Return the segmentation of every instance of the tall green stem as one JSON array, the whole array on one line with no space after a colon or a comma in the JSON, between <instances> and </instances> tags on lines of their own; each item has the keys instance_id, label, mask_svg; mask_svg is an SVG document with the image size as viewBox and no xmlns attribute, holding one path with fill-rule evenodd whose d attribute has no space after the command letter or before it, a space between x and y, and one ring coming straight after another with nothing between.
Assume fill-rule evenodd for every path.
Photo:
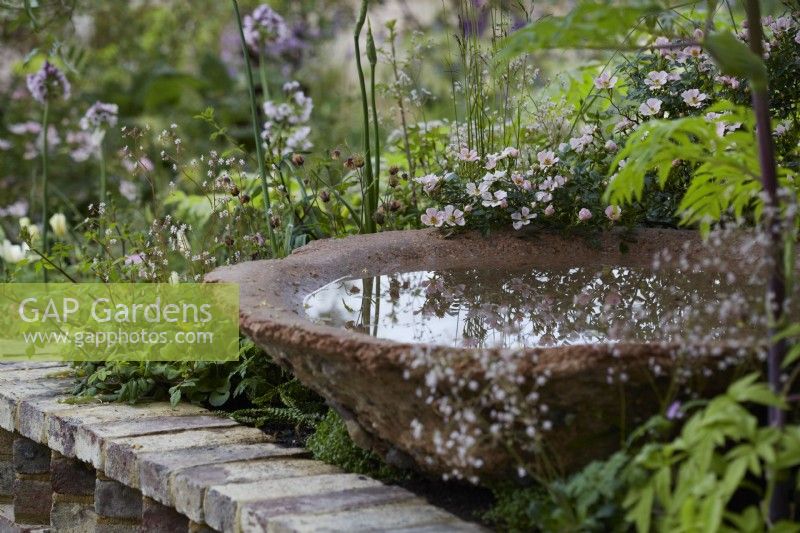
<instances>
[{"instance_id":1,"label":"tall green stem","mask_svg":"<svg viewBox=\"0 0 800 533\"><path fill-rule=\"evenodd\" d=\"M265 212L265 218L270 244L270 246L273 257L279 257L279 250L271 222L271 204L263 150L259 133L258 114L255 92L255 85L246 42L244 35L241 16L237 0L232 0L234 10L239 31L248 85L251 108L251 115L258 166Z\"/></svg>"},{"instance_id":2,"label":"tall green stem","mask_svg":"<svg viewBox=\"0 0 800 533\"><path fill-rule=\"evenodd\" d=\"M262 90L263 100L270 100L270 93L268 81L268 74L266 66L266 61L263 52L259 54L259 71Z\"/></svg>"},{"instance_id":3,"label":"tall green stem","mask_svg":"<svg viewBox=\"0 0 800 533\"><path fill-rule=\"evenodd\" d=\"M42 218L42 253L49 256L49 244L48 195L48 159L49 145L48 140L49 118L49 101L45 99L43 112L42 125L42 196L41 200ZM47 268L42 268L44 284L48 282L48 272Z\"/></svg>"},{"instance_id":4,"label":"tall green stem","mask_svg":"<svg viewBox=\"0 0 800 533\"><path fill-rule=\"evenodd\" d=\"M370 22L368 24L367 47L367 54L370 65L370 87L372 114L374 131L374 144L375 148L374 159L374 172L372 181L373 207L377 210L380 199L380 137L377 110L376 101L376 74L377 54Z\"/></svg>"},{"instance_id":5,"label":"tall green stem","mask_svg":"<svg viewBox=\"0 0 800 533\"><path fill-rule=\"evenodd\" d=\"M364 229L366 233L375 233L375 223L373 217L376 207L373 203L373 171L371 159L368 99L364 74L362 65L359 39L366 19L368 0L362 0L360 13L354 33L355 55L362 100L363 125L364 133L364 156L366 168L364 175L365 184L362 188L364 192L363 208L364 212Z\"/></svg>"},{"instance_id":6,"label":"tall green stem","mask_svg":"<svg viewBox=\"0 0 800 533\"><path fill-rule=\"evenodd\" d=\"M100 147L99 161L100 179L100 183L99 200L102 204L107 202L107 173L104 149L104 144L105 143L101 142Z\"/></svg>"}]
</instances>

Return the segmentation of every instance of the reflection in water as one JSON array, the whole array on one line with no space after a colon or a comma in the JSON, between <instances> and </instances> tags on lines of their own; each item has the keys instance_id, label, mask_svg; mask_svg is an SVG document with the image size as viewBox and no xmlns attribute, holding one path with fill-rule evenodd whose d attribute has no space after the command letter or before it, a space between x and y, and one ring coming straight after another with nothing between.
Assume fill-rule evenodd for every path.
<instances>
[{"instance_id":1,"label":"reflection in water","mask_svg":"<svg viewBox=\"0 0 800 533\"><path fill-rule=\"evenodd\" d=\"M352 329L386 339L429 343L460 347L510 348L625 341L666 341L691 338L738 340L760 335L757 327L748 325L747 315L754 308L760 309L759 298L761 288L744 289L723 275L682 271L657 271L641 268L593 266L561 269L420 271L360 279L345 278L329 284L309 295L304 302L307 314L314 322Z\"/></svg>"}]
</instances>

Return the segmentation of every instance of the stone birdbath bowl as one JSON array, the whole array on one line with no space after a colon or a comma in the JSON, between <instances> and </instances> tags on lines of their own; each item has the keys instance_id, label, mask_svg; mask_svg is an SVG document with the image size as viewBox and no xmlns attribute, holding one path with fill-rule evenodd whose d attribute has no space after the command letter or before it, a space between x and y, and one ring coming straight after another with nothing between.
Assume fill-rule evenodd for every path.
<instances>
[{"instance_id":1,"label":"stone birdbath bowl","mask_svg":"<svg viewBox=\"0 0 800 533\"><path fill-rule=\"evenodd\" d=\"M466 462L455 449L445 454L435 436L437 428L446 435L441 404L431 402L425 367L418 364L421 357L446 360L451 374L469 376L485 391L485 370L477 364L482 357L504 356L508 349L453 346L371 336L364 328L345 328L311 321L303 304L309 294L340 278L364 278L392 273L454 269L508 269L618 266L651 269L653 255L666 248L698 255L706 253L696 232L648 229L638 230L624 253L620 233L605 233L594 246L581 239L541 233L497 232L488 237L469 232L448 238L434 230L402 231L315 241L283 259L247 262L215 270L206 277L206 281L240 283L240 322L242 330L280 364L291 370L302 382L322 395L343 417L354 442L381 455L392 464L417 467L436 474L455 472L501 478L515 471L521 453L526 460L537 461L536 453L548 455L548 467L567 472L612 452L620 443L622 435L663 408L658 396L668 384L676 359L674 345L668 342L600 342L569 345L517 347L519 383L538 383L537 398L546 399L548 423L538 452L515 450L496 439L478 439L471 452L480 457L480 464ZM609 367L626 377L609 386ZM722 344L713 349L717 357L729 350ZM724 387L723 380L714 379L711 387ZM653 377L653 367L662 369L661 377ZM420 435L412 429L414 425L427 429Z\"/></svg>"}]
</instances>

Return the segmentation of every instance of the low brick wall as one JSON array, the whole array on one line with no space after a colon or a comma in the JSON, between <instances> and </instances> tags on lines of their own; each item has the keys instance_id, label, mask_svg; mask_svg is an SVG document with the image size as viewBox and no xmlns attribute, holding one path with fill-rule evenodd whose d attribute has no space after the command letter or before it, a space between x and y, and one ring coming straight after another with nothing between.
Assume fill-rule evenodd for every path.
<instances>
[{"instance_id":1,"label":"low brick wall","mask_svg":"<svg viewBox=\"0 0 800 533\"><path fill-rule=\"evenodd\" d=\"M321 531L478 531L482 529L431 505L404 489L385 485L368 477L345 473L335 467L310 459L305 449L277 446L261 431L241 425L196 406L157 403L141 406L96 403L70 404L64 402L70 381L64 374L68 367L47 363L0 363L0 531L113 532L202 532Z\"/></svg>"}]
</instances>

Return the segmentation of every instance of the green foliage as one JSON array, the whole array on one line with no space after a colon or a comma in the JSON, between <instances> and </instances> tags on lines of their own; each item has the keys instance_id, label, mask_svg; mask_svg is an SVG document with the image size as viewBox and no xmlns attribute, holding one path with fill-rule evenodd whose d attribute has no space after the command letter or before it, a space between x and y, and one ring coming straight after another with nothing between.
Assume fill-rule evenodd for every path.
<instances>
[{"instance_id":1,"label":"green foliage","mask_svg":"<svg viewBox=\"0 0 800 533\"><path fill-rule=\"evenodd\" d=\"M762 531L768 522L764 513L776 472L787 472L800 463L800 426L788 426L782 429L760 425L757 417L747 406L772 406L786 408L785 402L770 390L768 385L753 374L732 384L726 393L715 398L691 416L676 439L666 443L649 443L636 455L627 474L631 486L624 502L628 519L639 532L657 531L717 531L722 529ZM730 507L734 494L753 503L740 510ZM767 477L766 490L756 481ZM797 524L786 530L798 531Z\"/></svg>"},{"instance_id":2,"label":"green foliage","mask_svg":"<svg viewBox=\"0 0 800 533\"><path fill-rule=\"evenodd\" d=\"M767 383L752 374L733 383L726 392L708 401L694 402L696 408L675 438L666 438L675 424L658 415L632 434L626 447L605 460L592 463L568 478L548 481L523 489L512 485L495 488L496 504L485 517L504 531L628 531L634 528L638 531L766 531L768 522L765 514L773 482L779 475L790 475L800 462L800 425L790 425L781 429L761 425L756 411L767 406L787 407L783 399L771 391ZM775 523L773 531L800 531L798 523ZM688 403L681 408L684 413L692 408Z\"/></svg>"},{"instance_id":3,"label":"green foliage","mask_svg":"<svg viewBox=\"0 0 800 533\"><path fill-rule=\"evenodd\" d=\"M709 35L705 40L704 44L724 74L743 78L749 80L753 87L760 89L766 88L768 75L764 61L753 53L745 43L738 39L730 32L722 32Z\"/></svg>"},{"instance_id":4,"label":"green foliage","mask_svg":"<svg viewBox=\"0 0 800 533\"><path fill-rule=\"evenodd\" d=\"M355 445L350 438L343 419L331 409L318 425L316 431L308 440L306 444L316 458L323 461L340 466L346 471L368 475L380 479L403 479L409 474L385 464L381 459L372 453L362 449Z\"/></svg>"},{"instance_id":5,"label":"green foliage","mask_svg":"<svg viewBox=\"0 0 800 533\"><path fill-rule=\"evenodd\" d=\"M247 373L243 373L243 380L236 389L235 395L247 390L247 397L254 407L238 410L231 413L232 418L242 423L259 427L269 425L290 426L312 429L319 423L327 409L323 400L303 385L289 373L275 368L266 368L255 369L250 367Z\"/></svg>"},{"instance_id":6,"label":"green foliage","mask_svg":"<svg viewBox=\"0 0 800 533\"><path fill-rule=\"evenodd\" d=\"M627 488L623 474L631 458L627 452L621 450L604 461L593 462L566 480L557 480L544 486L537 486L521 489L515 485L494 490L496 504L484 517L504 531L566 531L599 532L624 530L624 512L621 503Z\"/></svg>"},{"instance_id":7,"label":"green foliage","mask_svg":"<svg viewBox=\"0 0 800 533\"><path fill-rule=\"evenodd\" d=\"M524 52L542 49L608 49L615 50L631 46L641 34L635 30L645 28L653 22L657 15L670 8L659 2L647 1L612 2L605 0L582 0L567 15L544 17L515 32L507 38L502 54L497 58L501 62L506 62L512 57ZM649 19L650 24L642 24Z\"/></svg>"},{"instance_id":8,"label":"green foliage","mask_svg":"<svg viewBox=\"0 0 800 533\"><path fill-rule=\"evenodd\" d=\"M741 217L747 208L762 209L757 195L760 190L758 161L754 135L754 118L749 110L723 102L708 110L719 115L711 121L704 117L687 117L682 119L649 121L637 129L617 156L611 169L617 173L611 177L605 196L611 204L625 205L642 199L646 176L654 173L658 184L663 188L675 173L676 163L686 164L693 169L693 178L679 206L682 224L700 223L706 230L711 222L719 220L731 207L736 217ZM722 136L718 133L733 124L740 125L737 129Z\"/></svg>"}]
</instances>

